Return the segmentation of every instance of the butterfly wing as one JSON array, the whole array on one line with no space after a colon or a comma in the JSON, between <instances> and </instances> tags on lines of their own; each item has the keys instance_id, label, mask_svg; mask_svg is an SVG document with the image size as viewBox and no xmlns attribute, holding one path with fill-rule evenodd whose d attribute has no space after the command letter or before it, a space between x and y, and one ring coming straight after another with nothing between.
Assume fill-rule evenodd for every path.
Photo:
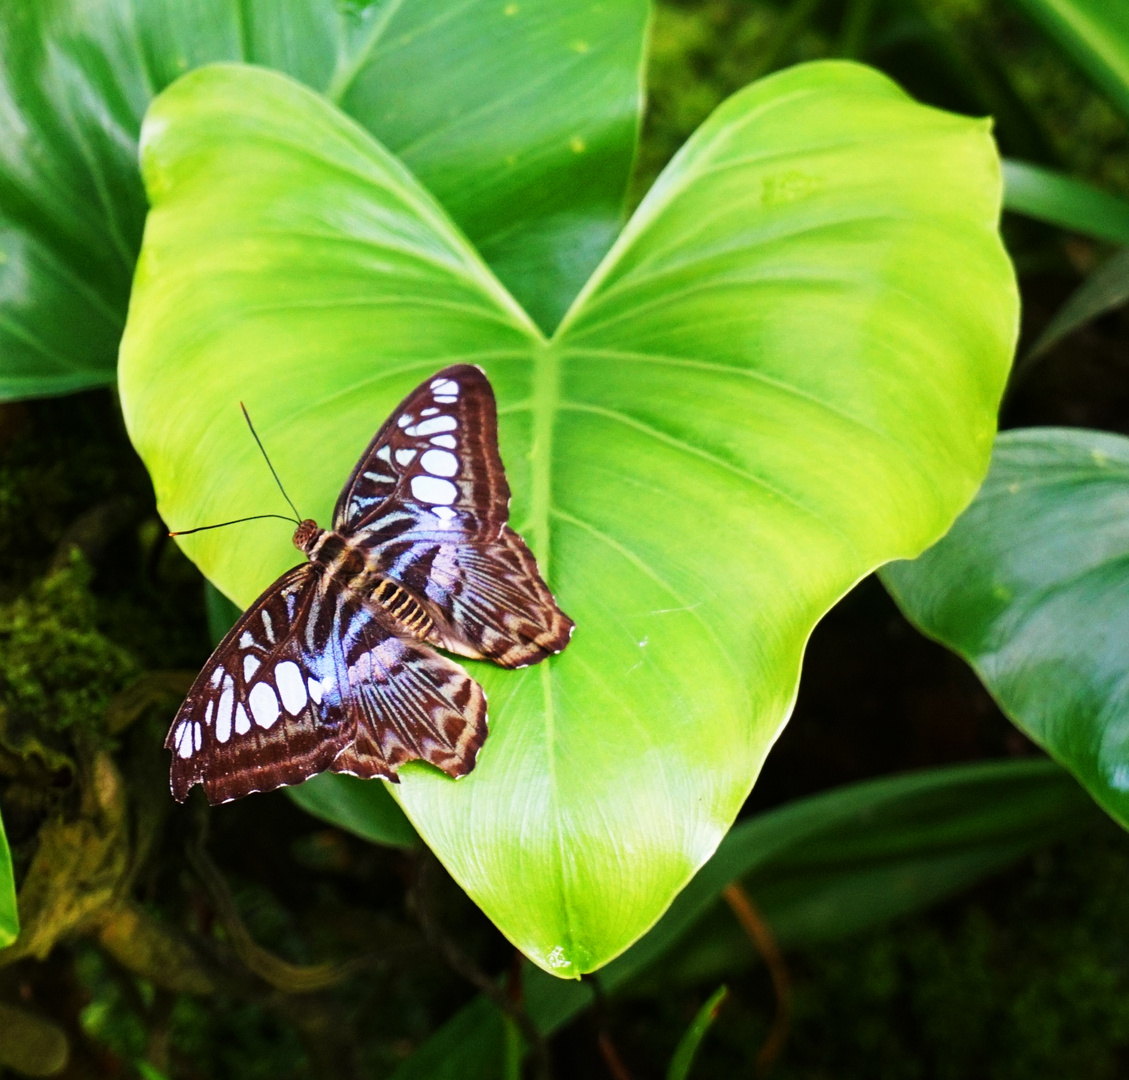
<instances>
[{"instance_id":1,"label":"butterfly wing","mask_svg":"<svg viewBox=\"0 0 1129 1080\"><path fill-rule=\"evenodd\" d=\"M340 752L353 742L357 719L344 705L342 649L332 634L333 600L316 568L308 562L284 574L247 610L221 642L194 683L171 726L165 745L174 752L170 783L174 797L183 802L193 784L202 783L210 803L217 803L299 782L329 767Z\"/></svg>"},{"instance_id":2,"label":"butterfly wing","mask_svg":"<svg viewBox=\"0 0 1129 1080\"><path fill-rule=\"evenodd\" d=\"M483 692L460 667L418 642L401 639L388 616L369 607L308 563L286 573L244 614L220 644L190 690L171 727L165 745L173 751L171 783L174 796L182 802L193 785L201 782L212 804L300 782L327 769L395 780L395 771L405 760L425 759L453 777L470 772L486 734L486 707Z\"/></svg>"},{"instance_id":3,"label":"butterfly wing","mask_svg":"<svg viewBox=\"0 0 1129 1080\"><path fill-rule=\"evenodd\" d=\"M558 608L522 538L507 526L510 492L497 446L497 414L492 388L480 368L458 364L441 371L413 391L389 417L358 462L337 503L333 528L362 544L387 572L425 603L436 624L428 640L461 655L488 659L507 667L526 666L561 650L570 638L574 623Z\"/></svg>"},{"instance_id":4,"label":"butterfly wing","mask_svg":"<svg viewBox=\"0 0 1129 1080\"><path fill-rule=\"evenodd\" d=\"M355 721L355 740L334 760L330 770L368 778L377 777L398 781L395 770L407 760L425 760L455 779L470 772L487 734L485 693L463 669L422 643L396 635L388 616L379 612L358 632L346 660L349 685L348 708Z\"/></svg>"}]
</instances>

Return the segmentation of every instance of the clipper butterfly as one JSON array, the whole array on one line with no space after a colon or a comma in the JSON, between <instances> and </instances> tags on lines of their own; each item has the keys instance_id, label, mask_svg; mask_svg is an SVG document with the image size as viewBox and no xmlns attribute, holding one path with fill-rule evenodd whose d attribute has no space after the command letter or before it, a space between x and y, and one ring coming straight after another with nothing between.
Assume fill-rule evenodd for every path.
<instances>
[{"instance_id":1,"label":"clipper butterfly","mask_svg":"<svg viewBox=\"0 0 1129 1080\"><path fill-rule=\"evenodd\" d=\"M173 753L171 792L181 802L198 782L212 804L302 781L325 770L397 781L396 769L408 760L425 760L455 778L470 772L487 733L485 694L464 669L432 647L514 668L538 662L566 647L574 624L558 607L522 538L507 525L510 494L498 448L495 398L487 378L478 367L457 364L439 372L409 394L379 430L339 494L330 531L304 519L294 533L294 544L308 559L282 576L246 611L212 654L173 721L165 744Z\"/></svg>"}]
</instances>

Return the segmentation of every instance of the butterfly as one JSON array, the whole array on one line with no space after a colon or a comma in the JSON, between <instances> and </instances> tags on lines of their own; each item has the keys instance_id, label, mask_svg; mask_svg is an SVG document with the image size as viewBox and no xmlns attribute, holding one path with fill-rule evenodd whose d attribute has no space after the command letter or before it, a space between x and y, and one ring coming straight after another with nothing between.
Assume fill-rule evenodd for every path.
<instances>
[{"instance_id":1,"label":"butterfly","mask_svg":"<svg viewBox=\"0 0 1129 1080\"><path fill-rule=\"evenodd\" d=\"M487 734L486 694L461 666L434 649L520 668L562 651L575 626L557 605L523 539L507 525L510 494L497 444L497 413L492 387L479 367L458 365L445 368L410 392L379 430L358 462L337 500L330 531L302 519L292 540L308 561L286 572L251 605L211 655L174 719L164 746L172 751L171 790L179 802L199 782L212 804L297 783L325 770L398 782L397 769L408 760L424 760L455 779L471 771Z\"/></svg>"}]
</instances>

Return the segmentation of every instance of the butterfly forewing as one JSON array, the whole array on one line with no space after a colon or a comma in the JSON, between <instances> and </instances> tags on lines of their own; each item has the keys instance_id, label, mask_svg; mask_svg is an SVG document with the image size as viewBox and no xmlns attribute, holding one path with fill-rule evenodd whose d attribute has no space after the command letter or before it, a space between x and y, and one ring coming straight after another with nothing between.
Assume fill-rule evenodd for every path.
<instances>
[{"instance_id":1,"label":"butterfly forewing","mask_svg":"<svg viewBox=\"0 0 1129 1080\"><path fill-rule=\"evenodd\" d=\"M344 487L334 510L333 529L345 535L355 535L372 528L382 535L396 533L404 518L389 519L402 508L415 512L426 526L459 533L470 532L483 539L494 538L507 520L510 494L497 446L497 416L493 392L482 370L468 364L445 368L408 395L377 432ZM385 505L394 496L401 507Z\"/></svg>"},{"instance_id":2,"label":"butterfly forewing","mask_svg":"<svg viewBox=\"0 0 1129 1080\"><path fill-rule=\"evenodd\" d=\"M506 525L510 495L498 449L496 405L490 383L477 367L459 365L442 370L408 396L380 430L357 465L338 502L334 522L337 531L352 536L391 577L408 587L427 607L436 624L428 640L462 655L490 659L508 668L527 665L560 651L568 641L574 625L556 604L523 540Z\"/></svg>"},{"instance_id":3,"label":"butterfly forewing","mask_svg":"<svg viewBox=\"0 0 1129 1080\"><path fill-rule=\"evenodd\" d=\"M203 783L209 801L216 803L298 782L328 768L341 751L353 741L356 719L344 706L340 687L344 669L339 641L333 637L332 586L308 563L287 572L248 609L216 649L175 717L165 745L174 752L171 778L173 795L182 802L193 784Z\"/></svg>"}]
</instances>

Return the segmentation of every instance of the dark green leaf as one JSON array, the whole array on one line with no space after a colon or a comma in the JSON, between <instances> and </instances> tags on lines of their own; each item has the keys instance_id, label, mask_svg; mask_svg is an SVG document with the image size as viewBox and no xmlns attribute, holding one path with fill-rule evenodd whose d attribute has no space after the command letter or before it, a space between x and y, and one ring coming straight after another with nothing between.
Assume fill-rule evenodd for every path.
<instances>
[{"instance_id":1,"label":"dark green leaf","mask_svg":"<svg viewBox=\"0 0 1129 1080\"><path fill-rule=\"evenodd\" d=\"M1064 229L1116 244L1129 244L1129 202L1082 181L1043 167L1015 160L1004 160L1004 205L1007 209Z\"/></svg>"},{"instance_id":2,"label":"dark green leaf","mask_svg":"<svg viewBox=\"0 0 1129 1080\"><path fill-rule=\"evenodd\" d=\"M295 803L314 816L372 842L409 849L419 843L418 835L381 780L365 780L347 775L324 773L300 785L286 789L286 793Z\"/></svg>"},{"instance_id":3,"label":"dark green leaf","mask_svg":"<svg viewBox=\"0 0 1129 1080\"><path fill-rule=\"evenodd\" d=\"M241 61L278 69L327 94L403 159L477 245L497 274L547 329L554 324L618 231L638 120L647 0L621 0L607 5L578 0L473 0L440 8L426 0L390 0L362 5L329 0L204 0L191 4L162 0L131 4L111 0L3 0L0 20L0 398L62 393L111 381L145 214L145 198L137 168L137 134L150 99L185 71L213 60Z\"/></svg>"},{"instance_id":4,"label":"dark green leaf","mask_svg":"<svg viewBox=\"0 0 1129 1080\"><path fill-rule=\"evenodd\" d=\"M1079 66L1125 115L1129 117L1129 6L1122 0L1013 0L1017 7L1024 11L1061 47L1072 56Z\"/></svg>"},{"instance_id":5,"label":"dark green leaf","mask_svg":"<svg viewBox=\"0 0 1129 1080\"><path fill-rule=\"evenodd\" d=\"M687 1080L694 1057L703 1038L713 1023L728 993L726 986L720 986L701 1007L677 1045L667 1072L667 1080Z\"/></svg>"},{"instance_id":6,"label":"dark green leaf","mask_svg":"<svg viewBox=\"0 0 1129 1080\"><path fill-rule=\"evenodd\" d=\"M236 622L242 610L222 593L209 581L205 581L204 587L205 595L205 610L209 635L213 647L217 645Z\"/></svg>"},{"instance_id":7,"label":"dark green leaf","mask_svg":"<svg viewBox=\"0 0 1129 1080\"><path fill-rule=\"evenodd\" d=\"M0 819L0 948L5 947L15 940L19 932L19 924L16 893L11 855L2 821Z\"/></svg>"},{"instance_id":8,"label":"dark green leaf","mask_svg":"<svg viewBox=\"0 0 1129 1080\"><path fill-rule=\"evenodd\" d=\"M965 657L1014 723L1076 775L1095 798L1121 825L1129 827L1129 566L1129 439L1086 430L1044 428L1009 431L999 436L989 475L977 498L945 538L917 560L889 565L881 576L900 607L916 626Z\"/></svg>"},{"instance_id":9,"label":"dark green leaf","mask_svg":"<svg viewBox=\"0 0 1129 1080\"><path fill-rule=\"evenodd\" d=\"M1125 248L1104 263L1067 299L1025 357L1025 362L1036 358L1052 348L1065 337L1091 320L1129 302L1129 248Z\"/></svg>"}]
</instances>

